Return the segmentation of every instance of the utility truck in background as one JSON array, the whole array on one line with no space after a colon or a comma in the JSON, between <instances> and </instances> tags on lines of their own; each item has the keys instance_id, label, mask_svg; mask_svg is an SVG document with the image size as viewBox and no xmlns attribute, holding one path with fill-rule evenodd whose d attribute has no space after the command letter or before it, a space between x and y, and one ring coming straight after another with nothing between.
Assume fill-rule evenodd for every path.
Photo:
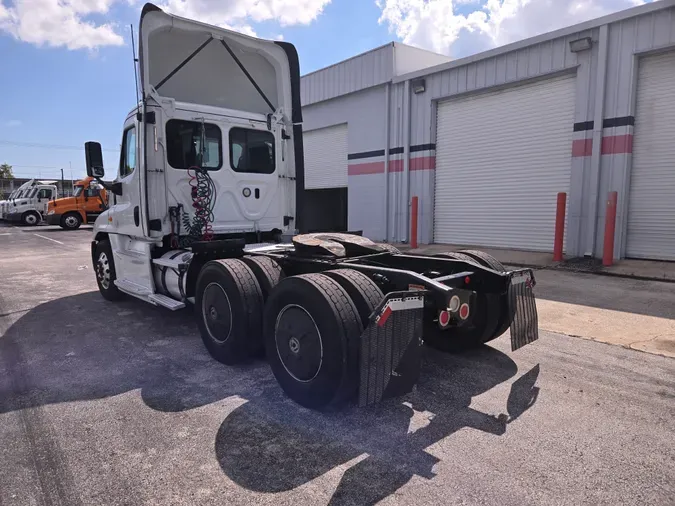
<instances>
[{"instance_id":1,"label":"utility truck in background","mask_svg":"<svg viewBox=\"0 0 675 506\"><path fill-rule=\"evenodd\" d=\"M304 170L299 64L295 47L287 42L262 40L165 13L153 4L144 5L139 26L140 100L124 121L120 161L114 182L102 183L112 195L109 207L95 220L91 252L99 290L108 301L130 296L173 311L193 305L203 343L213 357L224 364L237 364L264 353L280 386L293 401L314 409L356 400L363 406L409 392L419 378L422 343L449 352L478 346L510 330L513 351L539 338L532 270L507 271L496 259L478 251L427 256L407 255L357 235L336 233L304 234L303 214ZM85 144L87 174L100 180L104 177L101 145L90 141Z\"/></svg>"},{"instance_id":2,"label":"utility truck in background","mask_svg":"<svg viewBox=\"0 0 675 506\"><path fill-rule=\"evenodd\" d=\"M58 225L67 230L76 230L83 224L93 223L100 214L108 207L108 194L102 184L92 177L87 177L74 183L72 196L52 200L48 206L45 218L46 222L51 225Z\"/></svg>"},{"instance_id":3,"label":"utility truck in background","mask_svg":"<svg viewBox=\"0 0 675 506\"><path fill-rule=\"evenodd\" d=\"M3 219L9 222L22 224L28 226L34 226L39 224L42 220L47 210L47 206L50 200L55 197L57 193L57 189L56 185L49 182L32 179L22 185L17 191L16 195L5 202L2 214Z\"/></svg>"}]
</instances>

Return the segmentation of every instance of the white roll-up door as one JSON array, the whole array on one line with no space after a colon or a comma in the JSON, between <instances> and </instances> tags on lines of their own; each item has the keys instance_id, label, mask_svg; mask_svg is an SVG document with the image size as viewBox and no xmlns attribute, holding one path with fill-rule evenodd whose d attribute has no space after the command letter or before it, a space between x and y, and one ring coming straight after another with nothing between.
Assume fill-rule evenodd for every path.
<instances>
[{"instance_id":1,"label":"white roll-up door","mask_svg":"<svg viewBox=\"0 0 675 506\"><path fill-rule=\"evenodd\" d=\"M307 131L303 133L305 171L305 189L314 189L344 187L348 185L347 178L348 170L347 123L320 129Z\"/></svg>"},{"instance_id":2,"label":"white roll-up door","mask_svg":"<svg viewBox=\"0 0 675 506\"><path fill-rule=\"evenodd\" d=\"M632 165L628 206L628 220L626 257L675 260L675 51L665 54L643 58L639 63Z\"/></svg>"},{"instance_id":3,"label":"white roll-up door","mask_svg":"<svg viewBox=\"0 0 675 506\"><path fill-rule=\"evenodd\" d=\"M564 77L506 89L502 91L446 101L438 104L434 226L434 241L438 243L500 247L528 250L552 251L553 245L557 193L569 191L575 96L575 78Z\"/></svg>"}]
</instances>

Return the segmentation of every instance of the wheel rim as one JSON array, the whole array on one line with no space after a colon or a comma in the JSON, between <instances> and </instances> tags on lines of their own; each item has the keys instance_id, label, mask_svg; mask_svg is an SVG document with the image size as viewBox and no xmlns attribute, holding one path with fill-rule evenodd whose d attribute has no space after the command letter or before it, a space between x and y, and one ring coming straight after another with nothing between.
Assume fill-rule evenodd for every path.
<instances>
[{"instance_id":1,"label":"wheel rim","mask_svg":"<svg viewBox=\"0 0 675 506\"><path fill-rule=\"evenodd\" d=\"M37 223L36 215L30 214L26 216L25 220L28 225L33 225Z\"/></svg>"},{"instance_id":2,"label":"wheel rim","mask_svg":"<svg viewBox=\"0 0 675 506\"><path fill-rule=\"evenodd\" d=\"M282 364L286 370L297 382L309 382L317 376L322 366L323 350L321 334L312 316L303 307L296 305L287 305L278 314L275 327L275 340L278 355Z\"/></svg>"},{"instance_id":3,"label":"wheel rim","mask_svg":"<svg viewBox=\"0 0 675 506\"><path fill-rule=\"evenodd\" d=\"M202 299L202 317L207 330L211 338L218 343L224 343L230 338L232 331L232 311L229 299L224 289L220 284L213 282L205 288Z\"/></svg>"},{"instance_id":4,"label":"wheel rim","mask_svg":"<svg viewBox=\"0 0 675 506\"><path fill-rule=\"evenodd\" d=\"M105 252L101 252L97 260L97 276L100 283L103 288L107 290L109 288L111 279L110 264L109 260Z\"/></svg>"},{"instance_id":5,"label":"wheel rim","mask_svg":"<svg viewBox=\"0 0 675 506\"><path fill-rule=\"evenodd\" d=\"M76 217L72 216L67 216L65 219L65 223L67 227L71 228L77 226L78 221Z\"/></svg>"}]
</instances>

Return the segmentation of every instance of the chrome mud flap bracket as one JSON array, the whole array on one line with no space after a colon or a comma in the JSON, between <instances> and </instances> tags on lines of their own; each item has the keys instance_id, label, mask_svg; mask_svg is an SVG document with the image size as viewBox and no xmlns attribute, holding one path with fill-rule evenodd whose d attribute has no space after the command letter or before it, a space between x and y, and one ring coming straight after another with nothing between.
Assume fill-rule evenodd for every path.
<instances>
[{"instance_id":1,"label":"chrome mud flap bracket","mask_svg":"<svg viewBox=\"0 0 675 506\"><path fill-rule=\"evenodd\" d=\"M417 291L389 292L371 316L368 325L361 336L360 351L359 406L367 406L388 398L400 396L410 392L419 379L422 348L422 338L424 303L424 292Z\"/></svg>"},{"instance_id":2,"label":"chrome mud flap bracket","mask_svg":"<svg viewBox=\"0 0 675 506\"><path fill-rule=\"evenodd\" d=\"M511 281L508 292L509 312L512 317L510 329L511 339L511 346L512 352L538 340L538 318L535 298L533 290L536 283L532 269L525 269L512 272Z\"/></svg>"}]
</instances>

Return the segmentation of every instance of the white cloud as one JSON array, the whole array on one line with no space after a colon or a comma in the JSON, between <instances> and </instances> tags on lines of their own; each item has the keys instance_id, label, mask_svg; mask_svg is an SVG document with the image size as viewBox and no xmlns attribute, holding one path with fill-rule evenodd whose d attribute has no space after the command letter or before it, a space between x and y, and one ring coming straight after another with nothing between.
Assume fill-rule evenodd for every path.
<instances>
[{"instance_id":1,"label":"white cloud","mask_svg":"<svg viewBox=\"0 0 675 506\"><path fill-rule=\"evenodd\" d=\"M168 0L159 6L172 13L189 18L220 26L238 27L246 21L260 22L274 20L278 21L282 25L309 24L321 14L325 6L329 4L332 0L232 0L228 1L218 0Z\"/></svg>"},{"instance_id":2,"label":"white cloud","mask_svg":"<svg viewBox=\"0 0 675 506\"><path fill-rule=\"evenodd\" d=\"M484 0L478 3L471 0L375 0L382 11L379 23L385 23L403 42L456 57L460 57L598 17L643 3L643 0ZM474 5L474 10L466 13ZM457 9L461 6L461 14Z\"/></svg>"},{"instance_id":3,"label":"white cloud","mask_svg":"<svg viewBox=\"0 0 675 506\"><path fill-rule=\"evenodd\" d=\"M96 23L88 17L93 14L98 15L97 19L110 17L109 10L115 4L141 6L133 0L15 0L9 5L6 0L0 0L0 32L8 33L16 39L39 46L64 47L68 49L94 49L104 46L118 46L124 43L120 28L112 19ZM275 21L282 25L309 24L319 16L331 0L166 0L158 6L169 12L191 19L198 20L255 36L251 22Z\"/></svg>"}]
</instances>

